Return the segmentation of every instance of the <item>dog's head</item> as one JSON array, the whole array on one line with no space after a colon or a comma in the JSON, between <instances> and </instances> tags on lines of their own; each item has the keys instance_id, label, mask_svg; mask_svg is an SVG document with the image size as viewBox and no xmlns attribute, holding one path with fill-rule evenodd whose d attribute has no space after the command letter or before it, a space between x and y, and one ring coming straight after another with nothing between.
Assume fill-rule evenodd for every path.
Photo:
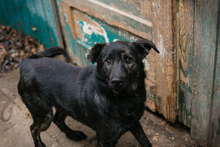
<instances>
[{"instance_id":1,"label":"dog's head","mask_svg":"<svg viewBox=\"0 0 220 147\"><path fill-rule=\"evenodd\" d=\"M106 44L104 43L98 43L94 45L87 57L89 61L93 63L96 62L97 64L97 69L99 74L99 78L105 82L108 86L111 89L118 92L122 91L130 86L132 82L139 80L140 75L143 74L144 66L142 62L142 61L149 53L152 47L156 52L160 53L159 52L154 43L148 40L139 40L132 42L122 41L118 41ZM134 84L131 85L135 86Z\"/></svg>"}]
</instances>

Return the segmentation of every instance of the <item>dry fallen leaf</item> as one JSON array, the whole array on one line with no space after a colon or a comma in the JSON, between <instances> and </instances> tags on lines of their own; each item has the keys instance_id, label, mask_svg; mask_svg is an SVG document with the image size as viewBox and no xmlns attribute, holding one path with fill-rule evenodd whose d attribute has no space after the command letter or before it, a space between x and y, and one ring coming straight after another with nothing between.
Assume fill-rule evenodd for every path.
<instances>
[{"instance_id":1,"label":"dry fallen leaf","mask_svg":"<svg viewBox=\"0 0 220 147\"><path fill-rule=\"evenodd\" d=\"M7 55L7 51L4 49L6 48L0 47L0 65L1 65L3 61L5 56Z\"/></svg>"},{"instance_id":2,"label":"dry fallen leaf","mask_svg":"<svg viewBox=\"0 0 220 147\"><path fill-rule=\"evenodd\" d=\"M27 57L40 51L43 51L44 49L43 45L41 45L34 39L30 36L25 36L24 34L20 34L15 30L14 30L11 28L13 27L0 25L0 76L4 75L4 74L9 72L18 67L19 67L21 60Z\"/></svg>"},{"instance_id":3,"label":"dry fallen leaf","mask_svg":"<svg viewBox=\"0 0 220 147\"><path fill-rule=\"evenodd\" d=\"M155 135L157 136L154 136L152 140L154 141L158 141L158 137L160 136Z\"/></svg>"},{"instance_id":4,"label":"dry fallen leaf","mask_svg":"<svg viewBox=\"0 0 220 147\"><path fill-rule=\"evenodd\" d=\"M165 120L161 122L160 125L163 126L167 123L166 122Z\"/></svg>"}]
</instances>

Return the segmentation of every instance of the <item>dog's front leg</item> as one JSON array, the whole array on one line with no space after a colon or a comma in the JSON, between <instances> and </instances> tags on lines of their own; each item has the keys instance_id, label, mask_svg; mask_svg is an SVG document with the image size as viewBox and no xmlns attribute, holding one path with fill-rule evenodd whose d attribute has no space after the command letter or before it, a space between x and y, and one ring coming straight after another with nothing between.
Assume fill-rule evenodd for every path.
<instances>
[{"instance_id":1,"label":"dog's front leg","mask_svg":"<svg viewBox=\"0 0 220 147\"><path fill-rule=\"evenodd\" d=\"M102 134L97 133L96 135L97 139L97 141L100 147L115 147L116 144L118 140L118 137L115 137L118 135L112 135L112 136L108 134L112 134L111 133L106 131L106 133Z\"/></svg>"},{"instance_id":2,"label":"dog's front leg","mask_svg":"<svg viewBox=\"0 0 220 147\"><path fill-rule=\"evenodd\" d=\"M130 130L130 131L141 145L143 147L152 147L152 146L145 134L142 127L138 121Z\"/></svg>"}]
</instances>

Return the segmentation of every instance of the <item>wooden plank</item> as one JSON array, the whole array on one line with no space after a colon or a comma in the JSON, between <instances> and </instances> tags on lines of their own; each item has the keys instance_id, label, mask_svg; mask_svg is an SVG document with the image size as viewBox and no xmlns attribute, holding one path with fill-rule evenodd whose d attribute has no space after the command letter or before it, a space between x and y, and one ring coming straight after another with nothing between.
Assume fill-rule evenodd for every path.
<instances>
[{"instance_id":1,"label":"wooden plank","mask_svg":"<svg viewBox=\"0 0 220 147\"><path fill-rule=\"evenodd\" d=\"M13 8L11 4L11 0L2 0L5 2L3 3L6 9L5 8L6 12L7 15L6 16L8 19L8 24L6 24L14 28L15 30L16 28L16 26L14 22L14 17L12 12L14 11L10 11L14 9Z\"/></svg>"},{"instance_id":2,"label":"wooden plank","mask_svg":"<svg viewBox=\"0 0 220 147\"><path fill-rule=\"evenodd\" d=\"M10 23L10 17L8 17L8 12L6 11L8 11L4 0L2 0L1 3L2 7L1 5L2 9L2 11L5 19L4 24L5 25L9 25Z\"/></svg>"},{"instance_id":3,"label":"wooden plank","mask_svg":"<svg viewBox=\"0 0 220 147\"><path fill-rule=\"evenodd\" d=\"M49 31L47 24L47 20L45 16L45 13L41 0L34 0L34 4L36 12L37 19L38 21L38 27L39 25L38 31L40 31L41 35L41 40L45 47L47 48L52 46L52 43L50 38Z\"/></svg>"},{"instance_id":4,"label":"wooden plank","mask_svg":"<svg viewBox=\"0 0 220 147\"><path fill-rule=\"evenodd\" d=\"M8 0L7 3L8 6L6 6L10 9L8 9L8 13L10 14L11 19L14 23L14 29L15 29L19 32L17 33L21 33L21 29L19 23L18 22L20 17L20 13L18 7L16 6L17 2L15 4L14 2L16 1L12 0Z\"/></svg>"},{"instance_id":5,"label":"wooden plank","mask_svg":"<svg viewBox=\"0 0 220 147\"><path fill-rule=\"evenodd\" d=\"M31 28L31 23L29 13L27 7L26 0L17 0L18 5L20 13L21 13L21 17L23 18L20 19L23 29L23 30L25 34L26 35L30 35L34 38L35 37L33 32Z\"/></svg>"},{"instance_id":6,"label":"wooden plank","mask_svg":"<svg viewBox=\"0 0 220 147\"><path fill-rule=\"evenodd\" d=\"M32 29L33 28L36 28L36 31L33 31L35 37L41 44L43 43L41 39L42 38L41 35L40 27L38 23L37 13L35 9L35 4L34 6L33 0L26 0L26 3L27 7L30 20L31 24Z\"/></svg>"},{"instance_id":7,"label":"wooden plank","mask_svg":"<svg viewBox=\"0 0 220 147\"><path fill-rule=\"evenodd\" d=\"M180 75L179 80L180 80L179 91L179 111L178 120L187 126L190 127L191 123L191 105L192 85L192 76L193 48L193 41L194 37L193 33L194 15L194 1L191 1L179 0L179 15L178 13L179 21L179 29L177 33L179 33L179 70Z\"/></svg>"},{"instance_id":8,"label":"wooden plank","mask_svg":"<svg viewBox=\"0 0 220 147\"><path fill-rule=\"evenodd\" d=\"M220 2L218 2L218 11L217 28L217 32L216 49L216 60L215 62L216 68L214 76L214 82L213 95L213 99L211 105L211 114L209 128L209 143L208 145L215 147L219 146L220 144L220 107L220 88L219 90L220 84Z\"/></svg>"},{"instance_id":9,"label":"wooden plank","mask_svg":"<svg viewBox=\"0 0 220 147\"><path fill-rule=\"evenodd\" d=\"M155 94L155 107L156 111L163 115L166 119L174 123L176 119L176 83L175 72L176 74L175 67L175 56L173 35L174 31L173 28L174 28L173 24L174 22L172 4L173 0L152 0L151 3L152 14L153 36L153 40L160 52L160 54L156 54L155 52L151 52L148 57L149 60L152 60L149 65L155 67L155 75L151 75L155 77L155 83L152 88Z\"/></svg>"},{"instance_id":10,"label":"wooden plank","mask_svg":"<svg viewBox=\"0 0 220 147\"><path fill-rule=\"evenodd\" d=\"M5 20L6 22L5 18L4 9L3 8L2 1L0 1L0 24L5 24Z\"/></svg>"},{"instance_id":11,"label":"wooden plank","mask_svg":"<svg viewBox=\"0 0 220 147\"><path fill-rule=\"evenodd\" d=\"M193 64L192 77L192 107L191 134L192 138L203 143L207 144L209 128L209 120L211 113L210 114L211 106L211 99L213 84L214 69L216 44L216 34L217 30L216 26L218 9L218 0L205 0L201 1L195 1L195 7L194 38L194 56L192 64Z\"/></svg>"},{"instance_id":12,"label":"wooden plank","mask_svg":"<svg viewBox=\"0 0 220 147\"><path fill-rule=\"evenodd\" d=\"M80 65L80 59L77 58L78 55L79 57L79 51L75 49L79 48L78 47L76 41L77 38L76 37L74 26L74 23L72 15L72 11L68 4L62 2L62 0L56 0L56 2L58 10L58 14L60 19L60 23L62 28L62 31L63 33L66 46L66 50L67 50L74 63L76 63ZM73 50L74 49L76 50Z\"/></svg>"},{"instance_id":13,"label":"wooden plank","mask_svg":"<svg viewBox=\"0 0 220 147\"><path fill-rule=\"evenodd\" d=\"M23 33L24 35L24 29L23 31L22 25L24 22L23 23L23 18L20 11L20 7L18 2L16 1L18 0L11 0L10 6L11 4L13 8L14 9L9 11L11 11L14 18L14 22L18 31L18 33Z\"/></svg>"},{"instance_id":14,"label":"wooden plank","mask_svg":"<svg viewBox=\"0 0 220 147\"><path fill-rule=\"evenodd\" d=\"M56 14L54 11L53 7L52 0L42 0L42 2L44 10L45 16L47 23L49 34L51 42L51 46L60 46L61 42L60 43L61 36L59 30L60 30L59 26L57 22L58 20L55 18L58 17L54 14Z\"/></svg>"}]
</instances>

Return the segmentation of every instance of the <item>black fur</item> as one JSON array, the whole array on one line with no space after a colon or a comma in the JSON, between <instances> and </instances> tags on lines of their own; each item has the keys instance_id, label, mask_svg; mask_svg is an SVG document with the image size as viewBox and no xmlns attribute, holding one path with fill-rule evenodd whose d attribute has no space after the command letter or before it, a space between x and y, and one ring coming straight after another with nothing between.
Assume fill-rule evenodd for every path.
<instances>
[{"instance_id":1,"label":"black fur","mask_svg":"<svg viewBox=\"0 0 220 147\"><path fill-rule=\"evenodd\" d=\"M61 54L68 54L60 48L51 48L26 59L21 63L20 72L20 80L18 84L18 90L24 103L27 107L32 115L34 121L30 128L34 142L36 147L44 147L45 145L40 138L40 132L46 130L50 125L52 121L65 133L68 138L79 141L86 138L86 135L80 131L74 131L67 127L64 121L66 116L70 116L95 130L97 134L97 140L100 146L106 147L115 145L122 134L129 130L132 133L142 146L151 146L139 122L139 120L143 114L146 95L145 85L144 81L145 77L144 66L142 62L143 58L147 55L152 47L159 52L153 43L147 40L140 40L132 42L119 41L106 44L98 44L94 46L88 56L88 60L92 62L97 62L97 66L93 65L85 67L77 67L56 59L48 58ZM53 117L52 106L56 107L56 112Z\"/></svg>"}]
</instances>

